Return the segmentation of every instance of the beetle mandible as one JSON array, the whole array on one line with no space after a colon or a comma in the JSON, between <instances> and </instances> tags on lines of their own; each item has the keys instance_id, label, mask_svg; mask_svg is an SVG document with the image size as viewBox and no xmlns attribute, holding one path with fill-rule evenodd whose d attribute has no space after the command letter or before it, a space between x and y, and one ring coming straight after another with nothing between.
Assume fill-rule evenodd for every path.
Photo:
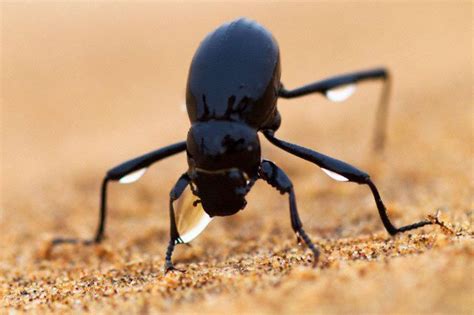
<instances>
[{"instance_id":1,"label":"beetle mandible","mask_svg":"<svg viewBox=\"0 0 474 315\"><path fill-rule=\"evenodd\" d=\"M85 244L99 243L103 240L106 216L107 185L111 181L130 183L140 178L151 164L186 150L188 169L177 181L170 194L170 241L166 252L165 271L174 269L171 257L176 244L189 242L202 232L212 217L233 215L246 206L245 196L259 178L289 197L291 225L298 238L303 240L312 252L314 265L318 262L319 252L304 230L297 211L295 192L291 181L284 171L271 161L262 160L258 134L260 131L270 143L294 155L317 165L328 175L337 181L347 181L368 186L372 192L382 222L388 233L392 235L434 223L427 220L397 228L390 221L378 190L368 174L344 162L307 148L278 139L274 135L282 123L277 107L277 98L293 98L319 92L332 101L343 101L353 92L355 83L370 80L381 80L384 84L376 121L374 148L381 151L384 144L390 82L389 72L383 67L341 75L319 81L291 90L285 89L280 80L280 58L278 44L269 31L259 24L246 18L241 18L222 25L206 36L195 53L189 71L186 95L186 106L191 125L186 140L170 145L120 164L107 172L101 186L100 219L95 238ZM188 186L197 199L190 208L177 219L173 203L179 199ZM57 244L76 241L69 239L55 239L52 244Z\"/></svg>"}]
</instances>

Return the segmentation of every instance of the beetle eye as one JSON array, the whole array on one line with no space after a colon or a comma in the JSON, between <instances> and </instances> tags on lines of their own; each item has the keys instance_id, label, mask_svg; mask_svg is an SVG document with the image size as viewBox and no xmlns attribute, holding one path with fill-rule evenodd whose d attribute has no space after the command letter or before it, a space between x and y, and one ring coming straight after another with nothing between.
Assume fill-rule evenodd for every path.
<instances>
[{"instance_id":1,"label":"beetle eye","mask_svg":"<svg viewBox=\"0 0 474 315\"><path fill-rule=\"evenodd\" d=\"M119 183L123 184L127 184L132 183L136 181L142 177L145 173L147 169L147 167L146 167L144 168L143 168L128 174L119 179Z\"/></svg>"},{"instance_id":2,"label":"beetle eye","mask_svg":"<svg viewBox=\"0 0 474 315\"><path fill-rule=\"evenodd\" d=\"M336 102L340 102L344 101L348 98L354 93L356 89L356 85L354 84L347 84L349 85L345 85L337 87L333 89L330 89L325 92L326 97L331 101Z\"/></svg>"}]
</instances>

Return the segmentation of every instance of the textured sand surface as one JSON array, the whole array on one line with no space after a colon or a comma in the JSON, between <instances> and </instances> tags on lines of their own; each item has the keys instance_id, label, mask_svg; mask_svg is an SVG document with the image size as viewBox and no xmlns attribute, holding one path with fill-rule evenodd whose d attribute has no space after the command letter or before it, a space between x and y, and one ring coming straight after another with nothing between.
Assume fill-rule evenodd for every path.
<instances>
[{"instance_id":1,"label":"textured sand surface","mask_svg":"<svg viewBox=\"0 0 474 315\"><path fill-rule=\"evenodd\" d=\"M51 3L16 3L1 3L2 105L1 134L0 293L1 313L10 311L118 313L316 313L471 314L474 307L473 178L472 3L374 4L361 3L275 4ZM370 145L380 85L375 82L360 84L356 93L345 103L331 103L318 95L278 102L284 120L277 136L346 161L368 172L379 188L394 224L403 225L437 214L446 227L432 226L392 238L384 231L368 187L332 181L315 166L278 150L261 137L263 155L283 168L294 182L300 214L307 232L322 252L319 267L312 269L310 251L298 245L291 229L286 197L259 181L248 197L248 208L235 216L215 219L191 247L178 246L174 258L177 267L188 271L163 275L164 254L168 240L168 191L186 167L184 154L158 163L136 184L125 186L114 184L110 186L107 238L102 245L87 247L73 244L51 249L50 240L57 236L91 238L96 226L100 180L106 170L122 161L184 138L190 123L182 107L188 65L200 40L213 28L240 15L256 19L271 30L281 47L282 81L289 88L340 73L382 65L392 70L393 82L387 146L383 156L373 156Z\"/></svg>"}]
</instances>

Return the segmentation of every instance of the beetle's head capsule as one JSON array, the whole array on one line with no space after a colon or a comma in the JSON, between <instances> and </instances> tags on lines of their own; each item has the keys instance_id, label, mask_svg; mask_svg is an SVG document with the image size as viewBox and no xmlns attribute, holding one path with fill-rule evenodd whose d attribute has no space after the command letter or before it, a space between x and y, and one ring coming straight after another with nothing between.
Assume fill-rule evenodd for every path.
<instances>
[{"instance_id":1,"label":"beetle's head capsule","mask_svg":"<svg viewBox=\"0 0 474 315\"><path fill-rule=\"evenodd\" d=\"M245 196L248 192L251 185L245 172L235 168L212 171L196 168L190 174L192 180L197 188L196 192L199 197L204 209L211 217L216 215L221 216L231 215L244 208L246 204Z\"/></svg>"},{"instance_id":2,"label":"beetle's head capsule","mask_svg":"<svg viewBox=\"0 0 474 315\"><path fill-rule=\"evenodd\" d=\"M257 131L244 124L236 122L212 120L193 124L188 134L187 143L187 151L190 177L196 186L196 194L200 197L204 209L211 217L215 215L223 216L233 214L243 208L246 203L245 196L257 175L258 167L260 163L260 146Z\"/></svg>"}]
</instances>

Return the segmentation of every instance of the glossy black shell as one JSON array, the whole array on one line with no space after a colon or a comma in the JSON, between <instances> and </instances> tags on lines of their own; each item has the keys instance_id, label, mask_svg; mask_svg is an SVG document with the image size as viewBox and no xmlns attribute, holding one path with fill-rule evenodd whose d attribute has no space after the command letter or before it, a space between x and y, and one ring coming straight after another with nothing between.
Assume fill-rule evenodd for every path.
<instances>
[{"instance_id":1,"label":"glossy black shell","mask_svg":"<svg viewBox=\"0 0 474 315\"><path fill-rule=\"evenodd\" d=\"M273 120L276 113L276 103L280 81L280 65L278 44L269 31L257 23L248 19L242 18L231 22L224 24L211 33L202 41L193 58L189 71L186 96L187 110L191 123L206 121L212 119L241 121L256 129L262 129Z\"/></svg>"},{"instance_id":2,"label":"glossy black shell","mask_svg":"<svg viewBox=\"0 0 474 315\"><path fill-rule=\"evenodd\" d=\"M188 114L192 125L188 133L187 141L188 173L195 187L194 194L199 197L206 212L211 216L230 216L246 206L245 196L258 177L258 169L261 162L260 144L257 132L263 129L275 129L279 127L280 118L276 106L280 84L280 66L278 45L270 32L257 23L243 18L222 25L204 39L195 53L190 67L187 85L186 100Z\"/></svg>"}]
</instances>

